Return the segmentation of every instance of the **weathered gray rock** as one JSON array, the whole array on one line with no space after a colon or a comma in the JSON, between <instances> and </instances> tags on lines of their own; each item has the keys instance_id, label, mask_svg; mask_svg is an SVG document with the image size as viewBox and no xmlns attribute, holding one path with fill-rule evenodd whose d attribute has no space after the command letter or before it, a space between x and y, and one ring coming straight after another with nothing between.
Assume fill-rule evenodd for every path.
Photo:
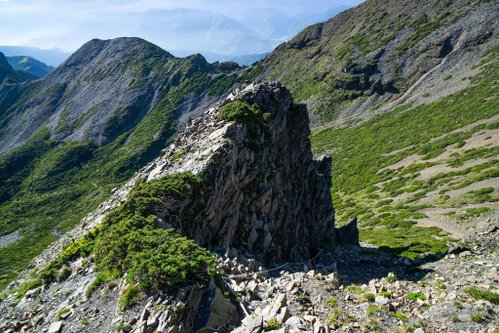
<instances>
[{"instance_id":1,"label":"weathered gray rock","mask_svg":"<svg viewBox=\"0 0 499 333\"><path fill-rule=\"evenodd\" d=\"M234 93L226 103L237 100L257 105L265 115L265 123L257 128L248 124L228 123L218 118L218 109L213 109L202 117L193 121L177 139L167 155L172 156L179 151L187 151L186 156L179 161L162 161L149 175L149 179L179 171L189 171L201 175L205 187L204 196L196 201L173 203L160 211L160 218L201 244L241 251L245 251L260 254L263 260L270 262L283 259L298 260L309 258L310 252L320 247L321 242L327 237L334 241L333 214L330 193L330 176L331 162L330 158L313 161L309 137L310 132L306 106L293 104L291 93L281 85L273 83L256 85ZM239 267L232 272L243 273Z\"/></svg>"},{"instance_id":2,"label":"weathered gray rock","mask_svg":"<svg viewBox=\"0 0 499 333\"><path fill-rule=\"evenodd\" d=\"M236 91L225 103L237 100L251 105L256 104L265 116L265 122L258 123L258 129L249 123L238 123L221 119L218 108L209 109L204 116L190 122L169 148L163 151L163 156L152 162L126 184L113 192L111 199L86 218L78 229L68 235L68 239L77 239L93 228L124 200L137 181L156 179L179 172L190 172L199 176L204 186L191 197L179 200L167 198L154 209L158 226L173 227L179 232L207 247L222 249L226 255L218 261L223 270L237 275L231 276L231 285L237 284L244 300L258 299L265 287L259 282L270 277L263 267L264 263L288 259L292 261L308 260L327 236L334 241L334 224L330 193L330 160L313 161L309 138L308 115L305 107L293 104L290 92L278 83L254 85L241 91ZM228 331L238 326L243 313L253 310L248 304L235 305L226 299L223 292L212 283L183 287L171 295L161 295L161 301L154 295L120 315L126 324L121 331L146 333L150 331L181 333L215 330ZM66 291L78 300L72 308L74 312L65 322L68 331L79 328L81 319L86 317L93 329L98 325L101 331L115 330L119 293L109 293L104 298L84 297L85 289L96 277L95 267L91 262L86 270L76 270L72 280L61 281L40 290L40 297L51 302L44 303L45 311L55 311L55 307L66 306ZM294 281L290 294L297 294L303 277L296 279L291 275L283 273L283 278L279 286L274 286L276 294L266 305L267 316L261 315L251 330L258 332L263 331L263 321L278 316L284 322L293 312L292 307L286 308L286 295L282 294L289 282ZM57 255L64 243L58 243L39 260L46 263ZM168 311L156 312L157 301L168 306ZM180 158L171 158L180 151L184 152ZM120 283L117 289L122 291L126 284ZM31 299L20 305L28 307ZM71 283L79 287L71 289ZM79 266L83 263L71 263Z\"/></svg>"},{"instance_id":3,"label":"weathered gray rock","mask_svg":"<svg viewBox=\"0 0 499 333\"><path fill-rule=\"evenodd\" d=\"M383 306L388 304L389 300L389 299L383 296L376 296L375 298L375 302L378 304L383 305Z\"/></svg>"},{"instance_id":4,"label":"weathered gray rock","mask_svg":"<svg viewBox=\"0 0 499 333\"><path fill-rule=\"evenodd\" d=\"M48 333L60 333L62 329L63 323L62 321L56 321L51 324L48 330Z\"/></svg>"}]
</instances>

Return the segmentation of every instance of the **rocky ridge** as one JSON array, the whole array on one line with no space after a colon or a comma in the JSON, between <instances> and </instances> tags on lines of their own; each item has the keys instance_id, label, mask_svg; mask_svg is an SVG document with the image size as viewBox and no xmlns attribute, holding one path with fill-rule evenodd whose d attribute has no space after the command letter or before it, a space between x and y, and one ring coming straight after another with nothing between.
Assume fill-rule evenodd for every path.
<instances>
[{"instance_id":1,"label":"rocky ridge","mask_svg":"<svg viewBox=\"0 0 499 333\"><path fill-rule=\"evenodd\" d=\"M138 38L118 38L113 40L92 40L77 51L63 64L41 79L30 82L11 81L11 73L0 88L0 186L3 190L0 196L0 238L19 231L20 238L10 243L0 241L6 246L0 248L0 288L5 287L42 251L60 235L68 231L81 219L110 197L112 188L127 181L139 170L159 155L189 118L197 116L209 107L222 100L234 89L235 74L227 74L239 67L233 64L209 64L200 54L178 59L156 46ZM0 72L16 73L6 61L0 61ZM43 201L43 210L36 209L34 196ZM14 212L12 205L24 207ZM44 224L33 227L42 219Z\"/></svg>"},{"instance_id":2,"label":"rocky ridge","mask_svg":"<svg viewBox=\"0 0 499 333\"><path fill-rule=\"evenodd\" d=\"M4 153L24 143L43 127L50 128L52 139L71 141L82 141L89 140L100 146L110 143L121 134L132 129L144 119L161 101L165 95L176 89L184 81L194 75L207 77L211 74L219 73L219 69L211 65L199 54L185 58L177 58L157 46L138 38L118 38L110 40L92 40L86 43L61 65L40 80L25 87L20 87L21 91L17 97L1 108L5 115L0 114L0 121L4 122L1 131L0 141L1 145L0 152ZM208 96L207 91L196 94L191 88L182 105L174 105L170 106L179 116L194 110L198 107L202 108L220 96Z\"/></svg>"},{"instance_id":3,"label":"rocky ridge","mask_svg":"<svg viewBox=\"0 0 499 333\"><path fill-rule=\"evenodd\" d=\"M313 25L305 29L294 38L278 47L261 62L250 69L254 76L267 80L277 80L288 86L298 100L309 105L313 126L329 123L335 126L349 126L356 121L369 119L374 115L391 110L406 103L413 106L433 102L471 85L469 78L476 74L476 67L489 50L496 48L497 35L499 30L497 15L499 4L495 1L479 1L469 0L447 1L431 0L424 3L417 1L387 1L369 0L332 18L326 22Z\"/></svg>"},{"instance_id":4,"label":"rocky ridge","mask_svg":"<svg viewBox=\"0 0 499 333\"><path fill-rule=\"evenodd\" d=\"M208 110L204 116L192 121L160 158L149 164L126 185L115 190L112 198L95 212L82 221L79 227L61 239L34 261L31 271L25 271L22 279L12 284L11 289L36 276L37 270L54 260L65 246L94 228L123 201L135 183L185 171L200 175L205 187L202 203L191 201L168 201L157 213L158 226L172 228L219 253L219 270L228 272L264 276L267 270L262 266L278 260L307 260L317 249L326 236L335 237L330 194L329 160L313 161L308 139L307 110L302 106L294 105L289 91L278 84L248 85L248 87L231 95L223 105ZM7 321L2 330L9 332L16 331L33 332L41 330L52 332L97 332L110 331L120 324L122 332L139 331L173 332L208 331L213 328L220 331L230 331L246 311L244 302L233 304L227 300L231 293L230 280L222 285L213 281L168 292L155 293L123 313L118 310L119 297L128 285L124 281L98 286L96 291L88 292L99 275L92 260L81 258L70 264L71 273L67 280L56 282L28 291L20 301L16 299L15 293L0 304L1 318L24 318L18 322ZM254 103L267 115L265 126L258 131L245 123L224 120L220 116L220 109L234 103ZM286 228L290 233L283 237L282 228Z\"/></svg>"},{"instance_id":5,"label":"rocky ridge","mask_svg":"<svg viewBox=\"0 0 499 333\"><path fill-rule=\"evenodd\" d=\"M265 262L285 259L296 260L309 257L309 253L317 251L324 236L334 239L333 228L333 211L330 204L330 159L326 158L318 161L312 161L307 112L304 106L294 105L290 92L278 84L249 85L243 90L229 96L226 103L241 101L251 105L257 105L264 113L265 125L259 129L216 120L218 109L212 109L204 116L191 122L184 132L178 136L173 144L176 150L152 165L148 179L157 178L169 173L190 171L195 174L201 173L206 186L205 193L206 203L190 224L173 222L173 227L194 239L200 244L217 247L241 249L266 256ZM207 135L200 143L199 137L203 137ZM288 231L283 235L282 230Z\"/></svg>"}]
</instances>

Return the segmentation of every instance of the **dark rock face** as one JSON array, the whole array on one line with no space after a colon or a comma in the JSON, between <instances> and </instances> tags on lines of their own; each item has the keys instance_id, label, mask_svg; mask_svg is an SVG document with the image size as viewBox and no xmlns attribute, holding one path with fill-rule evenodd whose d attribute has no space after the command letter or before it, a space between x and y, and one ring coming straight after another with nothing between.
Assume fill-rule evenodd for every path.
<instances>
[{"instance_id":1,"label":"dark rock face","mask_svg":"<svg viewBox=\"0 0 499 333\"><path fill-rule=\"evenodd\" d=\"M357 217L356 217L346 225L336 230L336 241L341 244L358 245L360 245L359 241L359 237L358 222Z\"/></svg>"},{"instance_id":2,"label":"dark rock face","mask_svg":"<svg viewBox=\"0 0 499 333\"><path fill-rule=\"evenodd\" d=\"M187 317L184 321L185 328L183 332L208 332L216 329L224 332L226 327L234 326L240 322L240 316L235 305L230 302L223 294L221 290L215 286L213 282L206 288L193 287L190 292L186 303L188 306Z\"/></svg>"},{"instance_id":3,"label":"dark rock face","mask_svg":"<svg viewBox=\"0 0 499 333\"><path fill-rule=\"evenodd\" d=\"M333 215L330 193L330 179L331 159L313 161L309 137L310 131L306 106L293 104L291 93L279 84L264 84L256 86L251 85L241 92L236 92L226 103L233 101L244 101L250 105L255 104L265 113L271 114L255 140L247 124L226 123L218 118L216 108L209 114L196 120L177 138L175 150L188 152L177 164L169 162L159 168L166 174L180 170L191 170L201 176L205 185L203 198L187 202L175 202L163 208L160 215L163 220L202 245L227 250L236 257L240 251L260 256L266 262L281 260L300 260L308 258L310 251L314 251L327 236L334 240ZM204 151L205 157L198 156L198 151Z\"/></svg>"}]
</instances>

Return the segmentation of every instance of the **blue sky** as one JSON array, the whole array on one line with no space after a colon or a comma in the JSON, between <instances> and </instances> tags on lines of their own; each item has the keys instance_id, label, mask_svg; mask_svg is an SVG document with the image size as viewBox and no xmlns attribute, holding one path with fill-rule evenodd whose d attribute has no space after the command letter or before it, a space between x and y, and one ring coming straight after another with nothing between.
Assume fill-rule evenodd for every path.
<instances>
[{"instance_id":1,"label":"blue sky","mask_svg":"<svg viewBox=\"0 0 499 333\"><path fill-rule=\"evenodd\" d=\"M136 0L0 0L0 45L21 45L45 48L58 48L68 51L73 51L91 38L111 38L121 36L135 36L145 38L169 50L189 50L227 54L241 54L265 52L293 35L307 25L325 19L340 9L358 4L361 0L255 0L251 1L219 0Z\"/></svg>"}]
</instances>

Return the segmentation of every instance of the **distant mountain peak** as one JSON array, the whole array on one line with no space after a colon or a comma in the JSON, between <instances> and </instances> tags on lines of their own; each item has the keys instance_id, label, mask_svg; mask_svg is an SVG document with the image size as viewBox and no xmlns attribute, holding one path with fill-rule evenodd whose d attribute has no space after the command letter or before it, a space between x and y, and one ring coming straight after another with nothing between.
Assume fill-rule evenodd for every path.
<instances>
[{"instance_id":1,"label":"distant mountain peak","mask_svg":"<svg viewBox=\"0 0 499 333\"><path fill-rule=\"evenodd\" d=\"M40 78L44 76L54 69L54 67L48 65L30 56L12 56L6 58L12 68L15 70L22 71L34 75L38 78Z\"/></svg>"},{"instance_id":2,"label":"distant mountain peak","mask_svg":"<svg viewBox=\"0 0 499 333\"><path fill-rule=\"evenodd\" d=\"M6 57L5 56L1 51L0 54L0 76L3 72L4 73L12 72L13 70L11 66L9 64Z\"/></svg>"}]
</instances>

